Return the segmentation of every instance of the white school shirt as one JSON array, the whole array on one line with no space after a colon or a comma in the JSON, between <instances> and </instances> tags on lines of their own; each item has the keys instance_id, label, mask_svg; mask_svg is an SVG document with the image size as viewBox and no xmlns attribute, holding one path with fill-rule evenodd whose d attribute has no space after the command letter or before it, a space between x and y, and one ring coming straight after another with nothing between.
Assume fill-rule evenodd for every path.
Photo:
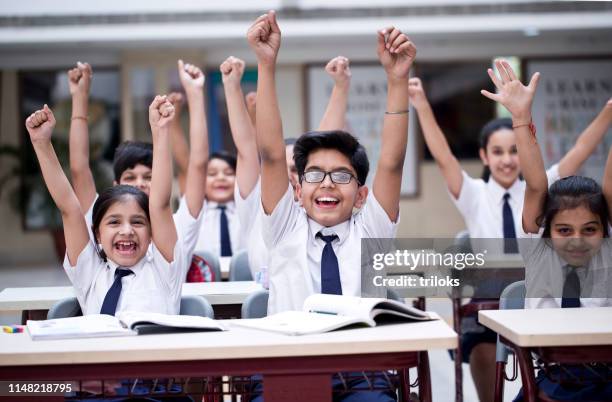
<instances>
[{"instance_id":1,"label":"white school shirt","mask_svg":"<svg viewBox=\"0 0 612 402\"><path fill-rule=\"evenodd\" d=\"M561 308L563 289L565 278L569 271L568 265L556 252L550 244L550 239L541 238L542 230L537 234L528 234L521 230L522 239L519 240L519 250L525 262L525 281L527 290L525 302L525 309L545 308ZM590 260L588 266L576 268L576 272L579 278L581 287L581 294L592 296L580 298L581 307L597 307L612 306L612 241L608 238L604 238L601 248Z\"/></svg>"},{"instance_id":2,"label":"white school shirt","mask_svg":"<svg viewBox=\"0 0 612 402\"><path fill-rule=\"evenodd\" d=\"M193 242L201 221L202 214L196 219L179 208L180 220L182 225L186 225L183 229L183 235L178 237L173 253L173 259L171 263L167 262L152 242L149 246L145 256L135 265L131 267L120 267L130 269L135 273L122 278L122 289L116 311L133 311L152 312L166 314L178 314L180 310L180 302L182 286L189 266L190 253L189 249L193 247ZM97 252L94 244L91 240L79 255L75 266L71 266L66 254L63 266L75 290L76 295L84 314L99 314L104 299L114 280L115 271L119 266L109 259L105 263Z\"/></svg>"},{"instance_id":3,"label":"white school shirt","mask_svg":"<svg viewBox=\"0 0 612 402\"><path fill-rule=\"evenodd\" d=\"M510 188L505 189L491 176L487 182L480 178L476 179L469 176L466 172L462 170L463 180L458 199L449 192L450 197L463 217L471 239L491 239L504 238L503 227L503 216L504 194L510 193L508 201L512 210L516 236L522 233L522 214L526 184L524 180L517 179ZM559 179L558 164L554 164L546 171L549 186L555 181ZM473 249L479 248L472 244ZM486 246L492 246L489 241ZM498 254L504 254L500 249Z\"/></svg>"},{"instance_id":4,"label":"white school shirt","mask_svg":"<svg viewBox=\"0 0 612 402\"><path fill-rule=\"evenodd\" d=\"M245 240L245 244L248 255L249 266L253 279L256 280L259 272L264 271L268 266L269 253L262 236L262 211L259 206L261 203L261 181L259 178L256 184L250 193L246 198L242 198L236 181L234 196L237 214L241 225L242 235Z\"/></svg>"},{"instance_id":5,"label":"white school shirt","mask_svg":"<svg viewBox=\"0 0 612 402\"><path fill-rule=\"evenodd\" d=\"M208 251L218 256L221 256L220 223L221 210L218 208L219 204L211 201L205 201L206 207L205 207L199 234L194 251ZM235 205L234 200L225 204L226 208L225 212L228 220L228 226L231 244L232 254L244 248L242 240L241 227Z\"/></svg>"},{"instance_id":6,"label":"white school shirt","mask_svg":"<svg viewBox=\"0 0 612 402\"><path fill-rule=\"evenodd\" d=\"M335 234L340 238L333 241L332 246L338 259L341 285L344 295L361 296L361 238L394 238L399 222L392 222L372 193L368 197L366 203L360 211L352 215L350 219L333 227L325 228L308 217L305 210L294 201L293 190L289 184L286 192L270 216L266 215L261 206L263 236L270 254L268 271L269 275L269 288L268 315L289 310L302 310L304 300L310 295L321 292L321 255L326 242L316 237L317 231L322 230L324 235Z\"/></svg>"}]
</instances>

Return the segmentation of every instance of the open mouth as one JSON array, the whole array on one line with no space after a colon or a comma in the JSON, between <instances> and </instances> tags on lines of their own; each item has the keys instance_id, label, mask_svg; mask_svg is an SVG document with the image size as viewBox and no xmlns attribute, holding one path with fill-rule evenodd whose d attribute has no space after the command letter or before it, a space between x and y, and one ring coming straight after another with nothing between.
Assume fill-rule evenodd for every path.
<instances>
[{"instance_id":1,"label":"open mouth","mask_svg":"<svg viewBox=\"0 0 612 402\"><path fill-rule=\"evenodd\" d=\"M121 255L129 256L135 253L137 248L137 243L133 241L119 241L114 243L114 249Z\"/></svg>"},{"instance_id":2,"label":"open mouth","mask_svg":"<svg viewBox=\"0 0 612 402\"><path fill-rule=\"evenodd\" d=\"M333 197L325 196L327 197L319 197L315 199L315 203L318 207L323 208L333 208L339 204L339 200L337 198Z\"/></svg>"},{"instance_id":3,"label":"open mouth","mask_svg":"<svg viewBox=\"0 0 612 402\"><path fill-rule=\"evenodd\" d=\"M573 257L582 257L588 254L589 251L587 250L568 250L568 254Z\"/></svg>"}]
</instances>

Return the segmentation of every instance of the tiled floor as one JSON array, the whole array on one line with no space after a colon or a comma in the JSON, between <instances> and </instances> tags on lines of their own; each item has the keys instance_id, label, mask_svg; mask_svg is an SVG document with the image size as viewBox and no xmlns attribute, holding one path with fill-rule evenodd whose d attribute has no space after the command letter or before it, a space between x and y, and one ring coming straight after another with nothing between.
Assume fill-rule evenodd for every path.
<instances>
[{"instance_id":1,"label":"tiled floor","mask_svg":"<svg viewBox=\"0 0 612 402\"><path fill-rule=\"evenodd\" d=\"M22 267L15 268L0 267L0 290L9 287L62 286L70 284L60 265L52 266ZM454 366L446 351L434 351L429 354L432 379L433 402L454 402ZM451 304L447 299L427 299L427 308L436 312L449 322L452 315ZM464 402L478 402L468 366L464 364ZM511 401L517 393L520 387L520 380L512 383L506 383L505 396L505 402ZM11 324L20 322L20 314L9 314L0 312L0 324ZM509 366L506 371L511 372L512 368ZM416 372L410 376L416 379Z\"/></svg>"}]
</instances>

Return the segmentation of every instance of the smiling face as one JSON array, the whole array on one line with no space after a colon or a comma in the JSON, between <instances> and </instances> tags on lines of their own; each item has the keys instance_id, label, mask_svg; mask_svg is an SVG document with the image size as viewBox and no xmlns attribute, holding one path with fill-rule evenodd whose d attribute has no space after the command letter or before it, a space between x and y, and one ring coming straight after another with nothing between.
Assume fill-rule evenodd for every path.
<instances>
[{"instance_id":1,"label":"smiling face","mask_svg":"<svg viewBox=\"0 0 612 402\"><path fill-rule=\"evenodd\" d=\"M206 198L210 201L221 203L226 203L232 200L234 195L235 172L233 168L224 160L218 158L214 158L208 161L206 187Z\"/></svg>"},{"instance_id":2,"label":"smiling face","mask_svg":"<svg viewBox=\"0 0 612 402\"><path fill-rule=\"evenodd\" d=\"M512 129L502 128L492 133L489 138L486 149L480 149L480 157L483 163L490 168L491 176L503 187L507 188L511 187L518 178L520 173L520 166L516 143L516 136Z\"/></svg>"},{"instance_id":3,"label":"smiling face","mask_svg":"<svg viewBox=\"0 0 612 402\"><path fill-rule=\"evenodd\" d=\"M306 211L308 216L320 224L327 227L334 226L351 218L353 208L361 208L367 196L368 190L366 186L359 187L355 177L348 184L336 184L332 182L330 176L327 175L321 183L308 183L303 177L296 188L299 201ZM305 172L313 171L336 172L347 172L356 177L357 175L348 158L339 151L332 149L319 149L309 153Z\"/></svg>"},{"instance_id":4,"label":"smiling face","mask_svg":"<svg viewBox=\"0 0 612 402\"><path fill-rule=\"evenodd\" d=\"M599 250L602 244L604 236L604 228L598 215L595 214L586 207L581 205L575 208L562 210L555 215L551 221L550 227L550 231L553 247L560 257L572 266L578 267L587 265L589 261Z\"/></svg>"},{"instance_id":5,"label":"smiling face","mask_svg":"<svg viewBox=\"0 0 612 402\"><path fill-rule=\"evenodd\" d=\"M150 224L145 212L138 203L132 196L126 195L111 205L103 216L96 233L96 237L107 257L114 262L122 266L133 266L144 257L151 240L151 233Z\"/></svg>"},{"instance_id":6,"label":"smiling face","mask_svg":"<svg viewBox=\"0 0 612 402\"><path fill-rule=\"evenodd\" d=\"M150 190L150 185L152 174L152 169L146 165L138 164L131 168L123 171L119 180L119 183L115 182L114 184L129 185L137 188L145 193L149 196Z\"/></svg>"}]
</instances>

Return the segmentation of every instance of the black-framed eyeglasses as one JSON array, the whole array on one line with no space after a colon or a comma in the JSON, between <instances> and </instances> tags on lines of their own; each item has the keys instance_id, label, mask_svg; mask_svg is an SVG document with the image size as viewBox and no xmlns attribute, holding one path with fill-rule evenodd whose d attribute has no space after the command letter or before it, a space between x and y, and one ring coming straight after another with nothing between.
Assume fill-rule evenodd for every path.
<instances>
[{"instance_id":1,"label":"black-framed eyeglasses","mask_svg":"<svg viewBox=\"0 0 612 402\"><path fill-rule=\"evenodd\" d=\"M303 177L306 182L311 183L320 183L324 181L326 176L329 175L332 182L336 184L348 184L354 178L359 185L358 179L351 173L342 171L327 172L314 170L310 171L304 172Z\"/></svg>"}]
</instances>

